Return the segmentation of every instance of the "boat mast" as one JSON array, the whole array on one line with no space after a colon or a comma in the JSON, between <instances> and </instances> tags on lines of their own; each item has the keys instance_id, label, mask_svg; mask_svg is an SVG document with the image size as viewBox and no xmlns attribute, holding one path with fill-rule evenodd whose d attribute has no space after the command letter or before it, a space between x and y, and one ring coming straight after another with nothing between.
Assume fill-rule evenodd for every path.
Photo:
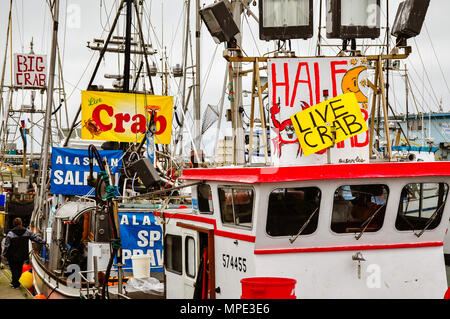
<instances>
[{"instance_id":1,"label":"boat mast","mask_svg":"<svg viewBox=\"0 0 450 319\"><path fill-rule=\"evenodd\" d=\"M409 106L408 99L409 91L408 82L408 78L407 67L405 63L405 75L404 73L405 81L405 96L406 114L406 139L409 143Z\"/></svg>"},{"instance_id":2,"label":"boat mast","mask_svg":"<svg viewBox=\"0 0 450 319\"><path fill-rule=\"evenodd\" d=\"M5 52L2 73L1 77L0 92L1 96L0 97L0 114L5 114L7 117L7 113L4 113L3 92L4 86L4 82L6 66L8 47L9 38L10 32L10 28L12 28L12 0L10 0L10 5L6 37ZM2 149L2 153L0 165L3 167L4 159L6 151L6 147L7 139L5 138L2 142L3 144ZM0 130L0 136L4 136L5 133L7 133L7 124L6 126L7 121L5 118L2 122ZM11 94L12 89L9 93ZM12 38L11 41L12 43Z\"/></svg>"},{"instance_id":3,"label":"boat mast","mask_svg":"<svg viewBox=\"0 0 450 319\"><path fill-rule=\"evenodd\" d=\"M194 109L194 125L195 129L194 150L196 154L197 162L201 161L198 157L198 151L200 150L201 142L201 134L200 111L201 106L200 91L201 93L200 86L201 75L200 72L200 52L201 46L200 41L201 23L201 19L199 11L200 9L200 0L196 0L196 34L196 70L195 75L196 79L195 84L195 91L194 98L195 96Z\"/></svg>"},{"instance_id":4,"label":"boat mast","mask_svg":"<svg viewBox=\"0 0 450 319\"><path fill-rule=\"evenodd\" d=\"M233 156L233 164L237 165L241 165L245 163L244 137L241 107L242 109L242 80L241 73L242 69L241 62L234 62L232 65L232 70L229 75L230 79L230 83L233 83L234 98L231 102L232 128L233 134L233 143L234 147ZM243 3L248 6L252 0L232 0L231 2L233 18L236 24L240 29L240 33L235 36L237 50L234 50L235 54L241 55L242 36L241 19L241 15L243 11Z\"/></svg>"},{"instance_id":5,"label":"boat mast","mask_svg":"<svg viewBox=\"0 0 450 319\"><path fill-rule=\"evenodd\" d=\"M389 0L386 0L386 54L388 55L390 54L389 49L390 51L390 38L389 17ZM390 105L389 104L389 77L390 63L390 59L386 59L386 85L385 83L386 89L386 104Z\"/></svg>"},{"instance_id":6,"label":"boat mast","mask_svg":"<svg viewBox=\"0 0 450 319\"><path fill-rule=\"evenodd\" d=\"M53 98L56 57L59 17L59 0L54 0L51 9L53 9L52 15L53 23L53 28L51 52L50 61L49 76L45 114L43 127L42 152L42 156L40 166L40 186L38 189L39 198L37 212L42 213L47 193L47 184L49 180L48 171L51 127L51 121Z\"/></svg>"},{"instance_id":7,"label":"boat mast","mask_svg":"<svg viewBox=\"0 0 450 319\"><path fill-rule=\"evenodd\" d=\"M124 75L123 86L123 90L124 94L129 92L130 70L130 57L131 39L131 35L132 13L132 4L133 0L126 0L126 28L125 41L124 64L124 72L123 77Z\"/></svg>"}]
</instances>

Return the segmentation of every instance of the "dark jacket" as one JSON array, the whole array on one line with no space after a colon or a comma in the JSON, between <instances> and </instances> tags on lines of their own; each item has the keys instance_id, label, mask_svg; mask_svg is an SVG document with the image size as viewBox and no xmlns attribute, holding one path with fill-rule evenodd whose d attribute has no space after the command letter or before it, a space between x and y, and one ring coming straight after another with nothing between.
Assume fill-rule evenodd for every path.
<instances>
[{"instance_id":1,"label":"dark jacket","mask_svg":"<svg viewBox=\"0 0 450 319\"><path fill-rule=\"evenodd\" d=\"M8 260L23 261L27 259L29 250L28 243L29 240L43 244L47 242L29 230L25 228L21 227L16 227L9 231L5 239L5 243L4 247L3 256L7 258Z\"/></svg>"}]
</instances>

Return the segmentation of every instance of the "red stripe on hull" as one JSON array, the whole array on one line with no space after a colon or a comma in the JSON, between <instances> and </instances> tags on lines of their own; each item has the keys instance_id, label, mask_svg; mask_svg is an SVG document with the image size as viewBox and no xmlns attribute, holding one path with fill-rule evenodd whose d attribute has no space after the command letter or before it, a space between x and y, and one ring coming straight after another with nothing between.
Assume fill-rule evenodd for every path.
<instances>
[{"instance_id":1,"label":"red stripe on hull","mask_svg":"<svg viewBox=\"0 0 450 319\"><path fill-rule=\"evenodd\" d=\"M255 249L253 254L271 254L294 253L319 252L343 251L356 250L365 250L388 249L413 248L428 247L443 246L443 242L422 242L420 243L406 243L392 244L370 245L339 246L321 247L292 248L268 249Z\"/></svg>"},{"instance_id":2,"label":"red stripe on hull","mask_svg":"<svg viewBox=\"0 0 450 319\"><path fill-rule=\"evenodd\" d=\"M217 229L216 221L213 219L201 216L185 214L177 213L164 213L164 217L170 218L200 222L209 224L214 226L214 235L234 239L250 242L255 242L255 236L238 233L231 232ZM161 216L161 212L154 212L154 216Z\"/></svg>"}]
</instances>

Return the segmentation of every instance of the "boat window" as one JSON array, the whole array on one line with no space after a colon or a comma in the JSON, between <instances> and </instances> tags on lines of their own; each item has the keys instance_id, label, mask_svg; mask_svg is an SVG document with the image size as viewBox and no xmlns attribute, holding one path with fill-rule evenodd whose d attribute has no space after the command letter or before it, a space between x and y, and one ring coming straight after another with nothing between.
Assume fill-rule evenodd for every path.
<instances>
[{"instance_id":1,"label":"boat window","mask_svg":"<svg viewBox=\"0 0 450 319\"><path fill-rule=\"evenodd\" d=\"M168 234L165 237L165 264L167 270L178 274L182 274L182 240L181 236Z\"/></svg>"},{"instance_id":2,"label":"boat window","mask_svg":"<svg viewBox=\"0 0 450 319\"><path fill-rule=\"evenodd\" d=\"M395 225L397 229L402 231L413 230L418 237L426 230L430 230L436 228L440 223L449 188L446 183L412 183L406 185L402 190L398 212Z\"/></svg>"},{"instance_id":3,"label":"boat window","mask_svg":"<svg viewBox=\"0 0 450 319\"><path fill-rule=\"evenodd\" d=\"M384 218L389 191L388 186L376 184L374 185L347 185L339 187L334 194L331 228L335 233L354 233L358 232L360 234L355 238L359 239L364 232L374 232L379 230L382 226Z\"/></svg>"},{"instance_id":4,"label":"boat window","mask_svg":"<svg viewBox=\"0 0 450 319\"><path fill-rule=\"evenodd\" d=\"M317 228L321 193L320 189L313 187L305 187L301 188L281 188L273 190L269 197L268 211L266 227L267 234L271 236L296 236L301 230L301 235L312 234Z\"/></svg>"},{"instance_id":5,"label":"boat window","mask_svg":"<svg viewBox=\"0 0 450 319\"><path fill-rule=\"evenodd\" d=\"M253 189L244 187L219 187L219 196L222 224L234 225L248 228L252 227L253 196Z\"/></svg>"},{"instance_id":6,"label":"boat window","mask_svg":"<svg viewBox=\"0 0 450 319\"><path fill-rule=\"evenodd\" d=\"M210 185L204 184L200 184L197 189L198 205L200 213L209 213L209 214L213 213L212 196Z\"/></svg>"},{"instance_id":7,"label":"boat window","mask_svg":"<svg viewBox=\"0 0 450 319\"><path fill-rule=\"evenodd\" d=\"M193 278L195 277L195 241L193 237L187 236L185 239L185 259L186 275Z\"/></svg>"}]
</instances>

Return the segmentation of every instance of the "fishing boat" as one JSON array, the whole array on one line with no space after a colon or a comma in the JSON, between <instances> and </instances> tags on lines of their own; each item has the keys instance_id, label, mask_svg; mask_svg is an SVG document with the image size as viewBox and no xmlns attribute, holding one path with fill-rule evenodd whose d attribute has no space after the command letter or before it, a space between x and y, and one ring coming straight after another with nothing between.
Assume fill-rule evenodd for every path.
<instances>
[{"instance_id":1,"label":"fishing boat","mask_svg":"<svg viewBox=\"0 0 450 319\"><path fill-rule=\"evenodd\" d=\"M207 279L201 289L212 298L240 298L243 291L241 285L247 279L257 277L262 281L254 284L252 296L258 299L268 293L272 277L295 279L295 284L289 292L301 299L308 298L442 298L448 288L447 284L442 250L449 211L447 202L449 172L450 166L448 162L431 163L416 162L412 163L382 163L285 167L190 169L184 170L182 179L202 182L193 189L193 198L198 203L191 214L161 213L161 217L167 221L165 237L167 298L191 298L195 289L192 284L199 275ZM419 190L425 187L437 187L426 199ZM199 265L203 255L208 259ZM420 210L413 204L417 200Z\"/></svg>"},{"instance_id":2,"label":"fishing boat","mask_svg":"<svg viewBox=\"0 0 450 319\"><path fill-rule=\"evenodd\" d=\"M387 65L389 60L406 58L411 51L403 45L396 46L391 54L374 56L360 55L353 47L348 56L348 62L324 57L297 57L288 50L269 58L244 56L237 45L223 53L229 64L231 78L243 72L239 67L239 62L253 63L252 98L248 155L252 153L254 98L259 98L262 129L265 133L262 92L269 87L270 140L275 144L270 153L272 165L268 165L268 149L264 149L266 162L253 165L239 165L239 151L234 151L233 167L184 169L181 179L200 183L192 189L193 211L173 213L161 211L157 213L165 225L165 258L166 292L168 298L436 298L443 298L448 290L443 248L448 226L448 206L447 202L449 169L448 162L423 162L410 151L404 156L394 156L389 133L385 85L382 65ZM332 104L339 86L354 93L370 129L367 135L353 140L350 148L333 140L328 148L309 157L304 143L300 143L301 133L312 136L320 115L325 123L328 116L319 109L320 105ZM374 136L373 132L377 97L381 100L377 107L384 115L385 153L380 152L373 147ZM375 63L375 78L367 81L360 77L367 59ZM287 35L290 30L284 26L264 33L265 40ZM331 63L331 84L322 84L324 63ZM260 84L260 62L267 62L268 84ZM301 122L296 116L315 104L317 114L305 113L312 120ZM336 64L350 65L339 78L335 77ZM215 38L227 38L215 26L209 29ZM364 85L374 90L371 110ZM407 1L400 6L397 18L402 20L402 10L415 1ZM212 11L203 15L213 15L219 3L203 9ZM304 95L295 97L300 84L304 86ZM348 27L339 29L348 33L362 31ZM405 40L398 32L397 44ZM310 139L307 147L319 141ZM238 132L231 138L238 143ZM340 8L343 2L337 1L333 3ZM261 31L267 26L260 21ZM405 55L397 53L403 47ZM283 112L283 106L293 110ZM357 147L368 154L358 153ZM264 6L259 17L264 17Z\"/></svg>"},{"instance_id":3,"label":"fishing boat","mask_svg":"<svg viewBox=\"0 0 450 319\"><path fill-rule=\"evenodd\" d=\"M251 16L250 1L220 1L202 8L195 6L214 39L227 44L223 54L227 67L226 78L232 128L232 167L187 167L202 166L198 139L201 134L200 121L196 122L196 132L192 141L192 161L178 167L179 178L169 169L161 170L157 161L142 155L143 146L154 147L158 106L145 105L145 137L125 149L120 197L115 192L112 164L100 156L95 145L87 146L90 170L85 182L95 189L94 197L68 198L68 203L63 202L55 196L55 210L42 201L47 195L45 186L38 195L40 202L32 216L32 227L51 243L49 251L36 246L32 258L37 291L49 298L131 298L129 282L136 272L126 273L125 259L141 255L151 255L155 250L128 251L123 241L124 213L132 212L137 226L158 226L161 234L152 236L149 228L141 227L142 244L151 248L156 239L164 245L163 271L157 282L164 285L164 292L148 293L138 298L442 298L448 289L443 248L450 212L447 202L450 165L446 162L421 162L410 156L393 156L390 138L383 63L396 59L406 59L412 50L404 43L409 36L397 30L397 44L392 50L372 55L357 51L355 38L374 38L373 28L346 28L333 18L329 37L343 37L343 47L337 56L297 56L290 48L290 39L312 37L312 1L298 1L296 10L311 13L297 17L302 24L300 30L287 27L267 12L276 12L287 15L288 2L279 7L274 3L261 4L260 21L260 39L277 41L278 48L274 54L254 57L245 55L238 35L241 15L244 10ZM92 105L101 105L98 113L105 112L109 117L83 118L81 125L88 130L90 138L95 139L114 123L117 132L130 121L124 113L116 113L94 97ZM248 150L242 128L242 77L245 73L252 75ZM92 85L122 8L132 9L133 2L122 0L90 82L88 90L104 93L109 91ZM373 147L375 111L383 112L386 147L384 153ZM264 159L252 164L254 129L258 105L262 141L257 151ZM329 1L329 15L346 10L342 1ZM125 68L121 93L139 93L129 88L129 69ZM130 60L130 35L125 36L125 62ZM325 146L319 149L310 139L314 130ZM375 62L375 77L370 79L367 71L368 62ZM191 188L189 201L180 200L181 190ZM63 147L67 145L79 115L78 111ZM44 162L41 169L44 186L48 164ZM137 222L137 216L148 216L148 224ZM267 83L262 83L261 70L267 70ZM349 111L350 121L337 121ZM101 170L93 177L93 161ZM403 4L398 14L409 16ZM242 70L243 63L253 66L250 70ZM336 105L336 98L351 102ZM418 12L425 15L426 7L419 6ZM195 108L195 120L199 120L199 108ZM183 118L187 114L183 95ZM311 122L305 122L303 114L307 114ZM144 95L154 95L153 88ZM262 102L268 97L268 107ZM139 187L134 186L139 177Z\"/></svg>"}]
</instances>

